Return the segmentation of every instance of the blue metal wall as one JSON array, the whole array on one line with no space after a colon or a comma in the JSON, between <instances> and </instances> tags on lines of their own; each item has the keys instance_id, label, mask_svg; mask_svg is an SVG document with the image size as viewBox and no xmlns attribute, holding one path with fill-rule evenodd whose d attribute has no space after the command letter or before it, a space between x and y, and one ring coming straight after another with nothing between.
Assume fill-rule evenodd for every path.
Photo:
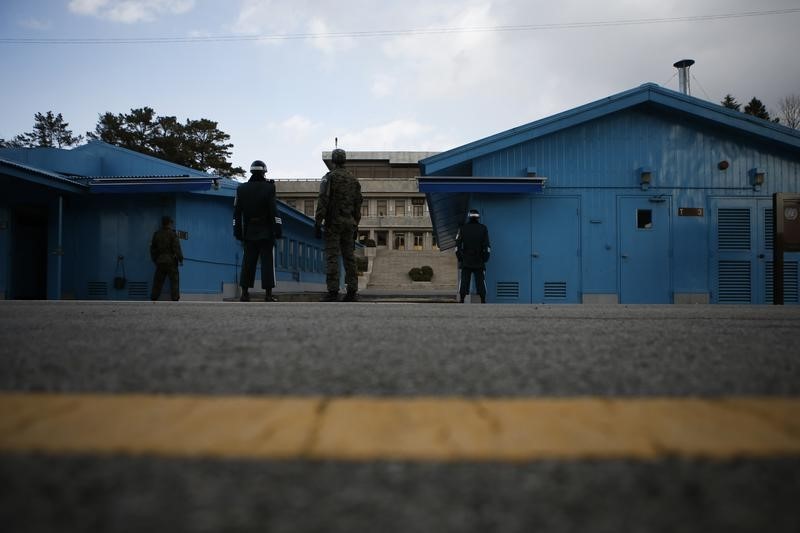
<instances>
[{"instance_id":1,"label":"blue metal wall","mask_svg":"<svg viewBox=\"0 0 800 533\"><path fill-rule=\"evenodd\" d=\"M548 179L546 191L539 195L508 195L474 194L469 205L483 210L492 238L493 258L486 272L490 301L551 302L591 301L590 295L613 295L622 303L671 303L676 295L724 303L765 303L771 301L771 269L763 222L773 192L800 192L800 161L795 155L732 130L652 108L633 108L473 159L473 176L524 176L529 166ZM750 215L750 247L742 252L751 263L749 297L725 293L731 263L720 263L717 220L719 208L745 207ZM789 289L794 291L786 302L796 301L799 254L786 254ZM751 181L753 167L766 171L765 184L755 191ZM637 228L637 211L648 211L653 218L651 227ZM652 172L652 183L646 191L640 186L640 172L644 167ZM703 216L679 216L679 208L703 208ZM548 262L558 257L563 267L558 277ZM568 222L577 208L577 229ZM518 284L519 296L513 299L513 282ZM717 168L721 160L729 163L727 170Z\"/></svg>"}]
</instances>

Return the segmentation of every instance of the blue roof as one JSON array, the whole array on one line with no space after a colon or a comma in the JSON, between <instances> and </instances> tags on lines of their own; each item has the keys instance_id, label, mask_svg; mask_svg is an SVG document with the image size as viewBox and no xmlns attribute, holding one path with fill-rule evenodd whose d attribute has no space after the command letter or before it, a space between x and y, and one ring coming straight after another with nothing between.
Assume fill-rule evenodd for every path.
<instances>
[{"instance_id":1,"label":"blue roof","mask_svg":"<svg viewBox=\"0 0 800 533\"><path fill-rule=\"evenodd\" d=\"M444 175L462 175L469 167L466 163L480 156L563 130L622 110L648 103L671 109L761 138L800 152L800 133L796 130L681 93L667 89L653 83L647 83L636 88L521 126L487 137L424 159L420 161L421 176Z\"/></svg>"}]
</instances>

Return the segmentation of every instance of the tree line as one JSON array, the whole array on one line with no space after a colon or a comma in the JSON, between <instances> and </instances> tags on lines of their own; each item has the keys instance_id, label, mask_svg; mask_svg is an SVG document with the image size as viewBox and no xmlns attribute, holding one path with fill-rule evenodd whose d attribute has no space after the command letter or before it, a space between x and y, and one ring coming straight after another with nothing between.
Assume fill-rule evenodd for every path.
<instances>
[{"instance_id":1,"label":"tree line","mask_svg":"<svg viewBox=\"0 0 800 533\"><path fill-rule=\"evenodd\" d=\"M779 110L780 116L772 117L763 102L754 96L742 109L742 105L732 94L727 94L720 103L723 107L748 114L759 118L777 123L781 123L786 126L795 129L800 129L800 95L793 94L783 98L779 102Z\"/></svg>"},{"instance_id":2,"label":"tree line","mask_svg":"<svg viewBox=\"0 0 800 533\"><path fill-rule=\"evenodd\" d=\"M141 107L124 114L107 112L100 115L94 130L86 133L86 138L105 142L182 165L193 169L225 176L241 176L245 174L244 168L233 166L229 161L233 144L229 143L230 136L218 128L218 123L205 118L180 121L174 116L157 116L153 108ZM82 144L84 135L75 136L61 114L36 112L32 131L20 134L9 140L0 139L0 147L45 147L64 148Z\"/></svg>"}]
</instances>

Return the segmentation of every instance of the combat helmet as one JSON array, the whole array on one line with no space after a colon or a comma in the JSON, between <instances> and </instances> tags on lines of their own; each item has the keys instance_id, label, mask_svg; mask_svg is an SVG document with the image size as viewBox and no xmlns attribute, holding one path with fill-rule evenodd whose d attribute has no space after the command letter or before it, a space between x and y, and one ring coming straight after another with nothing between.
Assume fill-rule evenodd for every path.
<instances>
[{"instance_id":1,"label":"combat helmet","mask_svg":"<svg viewBox=\"0 0 800 533\"><path fill-rule=\"evenodd\" d=\"M265 163L263 161L259 160L254 160L256 161L253 161L250 167L250 171L253 172L261 172L266 173L267 171L267 167Z\"/></svg>"},{"instance_id":2,"label":"combat helmet","mask_svg":"<svg viewBox=\"0 0 800 533\"><path fill-rule=\"evenodd\" d=\"M340 148L337 148L333 150L331 157L332 162L336 165L343 165L346 160L346 151Z\"/></svg>"}]
</instances>

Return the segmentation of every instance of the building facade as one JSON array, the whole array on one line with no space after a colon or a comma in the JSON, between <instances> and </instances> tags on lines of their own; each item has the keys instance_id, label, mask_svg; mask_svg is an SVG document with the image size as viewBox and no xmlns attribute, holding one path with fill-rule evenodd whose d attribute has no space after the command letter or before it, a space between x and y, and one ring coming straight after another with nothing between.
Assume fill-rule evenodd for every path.
<instances>
[{"instance_id":1,"label":"building facade","mask_svg":"<svg viewBox=\"0 0 800 533\"><path fill-rule=\"evenodd\" d=\"M479 208L491 234L492 254L486 277L490 303L700 303L763 304L772 302L772 194L800 192L800 132L649 83L639 87L421 160L420 190L425 192L435 232L442 249L450 249L469 208ZM784 277L785 303L798 303L800 253L785 254Z\"/></svg>"},{"instance_id":2,"label":"building facade","mask_svg":"<svg viewBox=\"0 0 800 533\"><path fill-rule=\"evenodd\" d=\"M148 300L154 267L149 256L150 239L165 214L174 219L185 259L179 274L182 300L219 300L236 295L242 256L242 245L234 239L232 229L233 201L238 182L205 173L97 141L69 150L46 148L0 150L0 299L51 299ZM324 243L314 237L313 220L282 204L278 206L283 222L284 238L276 242L275 263L278 292L325 291ZM114 283L118 277L125 277L124 285Z\"/></svg>"},{"instance_id":3,"label":"building facade","mask_svg":"<svg viewBox=\"0 0 800 533\"><path fill-rule=\"evenodd\" d=\"M362 215L359 227L359 240L364 243L369 239L373 240L378 248L405 251L429 251L438 250L424 193L419 192L417 177L419 173L419 159L437 154L433 152L358 152L348 151L346 167L360 182L363 196ZM313 218L321 179L303 180L276 180L277 197L288 205ZM328 169L332 169L331 152L323 152L322 157Z\"/></svg>"}]
</instances>

